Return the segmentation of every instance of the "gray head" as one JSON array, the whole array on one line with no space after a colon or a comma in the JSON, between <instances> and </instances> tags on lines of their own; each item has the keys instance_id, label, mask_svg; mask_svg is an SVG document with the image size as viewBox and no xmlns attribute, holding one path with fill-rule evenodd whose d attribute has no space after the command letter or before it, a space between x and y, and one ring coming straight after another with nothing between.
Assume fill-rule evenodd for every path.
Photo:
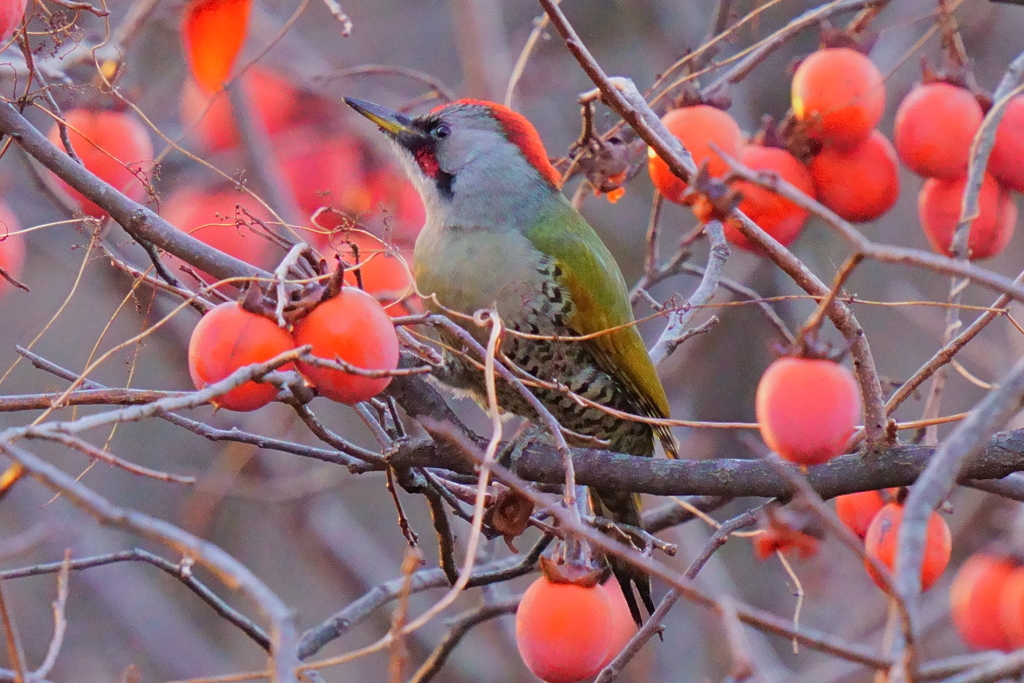
<instances>
[{"instance_id":1,"label":"gray head","mask_svg":"<svg viewBox=\"0 0 1024 683\"><path fill-rule=\"evenodd\" d=\"M408 174L418 188L427 208L428 222L471 224L484 227L522 215L560 191L560 176L550 163L537 131L525 117L501 105L475 100L461 100L442 106L415 118L366 102L345 98L348 105L378 125L394 142Z\"/></svg>"}]
</instances>

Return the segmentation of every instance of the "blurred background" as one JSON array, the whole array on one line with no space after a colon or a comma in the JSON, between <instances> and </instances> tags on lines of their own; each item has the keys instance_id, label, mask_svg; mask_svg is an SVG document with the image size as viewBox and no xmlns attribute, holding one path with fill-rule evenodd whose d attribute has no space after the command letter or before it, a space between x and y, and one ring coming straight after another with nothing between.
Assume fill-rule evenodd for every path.
<instances>
[{"instance_id":1,"label":"blurred background","mask_svg":"<svg viewBox=\"0 0 1024 683\"><path fill-rule=\"evenodd\" d=\"M107 0L108 20L37 0L29 4L34 55L68 80L51 79L53 97L65 111L89 105L123 110L97 87L96 64L82 55L132 18L133 31L97 52L97 62L118 64L117 88L139 111L159 165L148 201L176 226L190 230L221 216L228 228L210 242L267 267L284 253L232 224L236 203L261 211L236 185L244 184L324 250L330 215L315 226L308 218L320 204L346 211L403 251L411 248L423 211L381 135L340 103L344 95L419 112L438 104L431 91L502 101L515 64L542 11L531 0L347 0L342 4L354 27L347 38L324 2L256 0L240 63L254 63L231 88L235 114L224 92L211 104L188 78L180 31L183 3ZM315 625L381 582L398 577L406 548L382 474L352 476L343 468L231 442L211 442L162 421L152 420L90 435L91 441L142 465L199 478L188 488L141 478L42 443L31 448L114 502L170 521L217 544L249 567L294 609L301 629ZM3 395L63 390L67 384L18 360L16 343L76 372L166 315L176 306L111 267L98 242L142 268L148 263L116 225L100 228L75 219L75 206L12 144L0 162L0 194L27 232L23 281L32 292L4 290L0 299L0 367ZM67 637L51 680L120 681L131 664L145 682L259 670L265 653L178 583L150 566L135 563L91 569L71 576ZM772 357L773 331L753 306L703 312L722 321L678 350L660 369L677 419L752 421L755 384ZM565 0L563 8L608 74L632 77L641 89L706 37L715 5L711 0ZM66 502L31 482L20 482L0 502L0 568L59 560L67 547L76 558L148 545L137 538L101 528ZM800 623L867 645L882 645L888 605L854 556L830 538L815 558L794 565L806 595ZM536 124L552 158L564 156L580 132L578 94L593 87L556 34L546 31L528 56L512 104ZM719 619L704 609L680 602L666 621L665 643L652 641L621 676L624 681L718 681L731 665ZM898 102L920 77L919 58L940 59L938 35L921 40L934 24L934 1L894 0L871 25L879 36L870 55L886 76L888 104L880 129L889 136ZM881 374L895 384L908 377L941 346L945 314L942 307L857 305ZM190 390L185 348L199 314L186 308L158 332L118 350L89 376L104 385ZM790 617L795 606L794 587L777 561L754 562L747 539L733 539L718 552L697 579L702 588ZM979 85L993 90L1010 61L1023 49L1024 7L966 0L955 12ZM615 205L587 193L582 208L633 283L641 274L653 187L641 172ZM776 52L731 91L733 117L751 134L765 113L780 119L788 109L790 64L818 46L819 30L810 28ZM511 616L476 627L446 663L438 681L534 681L516 654ZM753 656L767 681L867 681L867 670L747 629ZM951 502L955 568L972 551L1009 534L1018 505L961 488ZM48 576L5 581L3 587L30 664L41 662L51 635L55 578ZM945 301L949 278L911 269L865 263L846 286L862 300L896 302ZM998 380L1024 349L1020 332L997 320L957 358L972 375L988 383ZM310 444L316 442L289 408L274 404L254 414L188 410L193 419ZM914 206L921 179L902 170L900 201L886 216L862 227L873 240L927 249ZM925 659L965 652L947 616L950 570L924 600L927 627L921 645ZM812 220L792 249L826 283L849 251L825 225ZM766 296L800 293L777 267L754 255L734 250L726 275ZM720 60L766 37L816 2L774 1L727 42ZM677 430L684 458L753 457L740 435L725 430ZM311 405L323 422L350 440L373 448L372 438L351 410L318 398ZM374 641L389 628L392 604L320 653L341 654ZM385 652L324 671L324 680L386 681ZM663 257L698 223L687 208L667 204L661 221ZM673 565L684 568L712 531L693 521L662 536L681 547ZM944 414L968 410L986 390L953 372L942 403ZM429 563L437 563L429 520L422 498L402 496ZM410 637L408 674L423 661L445 631L440 619ZM459 602L461 609L521 593L529 578L468 592ZM16 66L0 71L5 96L14 99L25 89L17 45L0 54ZM1020 235L988 267L1013 278L1024 263L1024 236ZM682 275L654 288L656 299L686 299L698 281ZM778 313L795 329L814 308L810 301L777 303ZM486 420L470 402L452 401L469 424L486 431ZM409 609L417 615L442 594L437 590L413 596ZM971 286L963 302L988 306L997 296ZM714 514L722 521L758 502L740 499ZM924 395L902 406L896 419L918 419ZM377 273L384 298L403 271ZM255 608L211 581L226 600L252 615ZM52 118L30 107L26 115L46 133ZM35 414L0 415L3 426L27 424ZM738 0L733 9L739 17L765 3ZM485 549L490 558L509 555L498 540ZM599 107L598 126L602 131L617 120ZM655 319L643 329L652 341L663 323ZM707 248L698 243L693 263L703 264ZM91 413L80 409L63 411L62 418Z\"/></svg>"}]
</instances>

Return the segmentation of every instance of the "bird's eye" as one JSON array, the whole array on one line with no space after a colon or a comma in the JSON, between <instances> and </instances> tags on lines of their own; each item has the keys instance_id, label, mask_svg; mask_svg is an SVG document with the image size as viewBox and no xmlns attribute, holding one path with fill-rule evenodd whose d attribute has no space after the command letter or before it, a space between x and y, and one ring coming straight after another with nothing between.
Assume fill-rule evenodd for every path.
<instances>
[{"instance_id":1,"label":"bird's eye","mask_svg":"<svg viewBox=\"0 0 1024 683\"><path fill-rule=\"evenodd\" d=\"M432 130L431 133L434 138L438 139L442 139L450 135L451 131L450 126L446 123L441 123L437 124Z\"/></svg>"}]
</instances>

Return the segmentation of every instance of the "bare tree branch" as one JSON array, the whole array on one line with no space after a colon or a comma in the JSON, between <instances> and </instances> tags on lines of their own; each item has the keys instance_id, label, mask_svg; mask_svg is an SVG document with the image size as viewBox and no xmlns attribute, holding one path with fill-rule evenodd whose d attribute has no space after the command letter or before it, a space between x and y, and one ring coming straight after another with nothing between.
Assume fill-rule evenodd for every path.
<instances>
[{"instance_id":1,"label":"bare tree branch","mask_svg":"<svg viewBox=\"0 0 1024 683\"><path fill-rule=\"evenodd\" d=\"M302 635L298 650L299 657L304 660L314 655L328 643L346 634L382 605L397 599L406 581L406 577L399 577L375 587L341 611L333 615L319 625L310 629ZM513 557L476 567L468 585L472 587L500 581L505 581L533 572L539 557L551 541L551 537L544 537L534 545L528 553L521 558ZM443 570L439 568L419 570L412 575L407 589L412 593L449 586L448 579Z\"/></svg>"},{"instance_id":2,"label":"bare tree branch","mask_svg":"<svg viewBox=\"0 0 1024 683\"><path fill-rule=\"evenodd\" d=\"M97 567L126 562L141 562L149 564L161 570L183 584L210 606L221 616L237 626L266 651L272 647L269 638L263 630L246 617L226 603L204 584L195 577L191 570L191 561L186 558L176 563L140 548L135 548L126 551L68 561L67 566L69 571L80 571ZM16 569L0 571L0 581L60 572L64 566L65 562L55 562Z\"/></svg>"},{"instance_id":3,"label":"bare tree branch","mask_svg":"<svg viewBox=\"0 0 1024 683\"><path fill-rule=\"evenodd\" d=\"M296 680L294 668L300 663L296 655L298 642L292 611L257 577L244 565L216 546L164 521L136 511L117 507L65 473L25 450L8 443L0 446L0 450L26 470L30 476L97 519L101 523L134 533L177 551L206 567L226 585L244 593L261 609L270 622L270 635L271 680L275 683L289 683Z\"/></svg>"},{"instance_id":4,"label":"bare tree branch","mask_svg":"<svg viewBox=\"0 0 1024 683\"><path fill-rule=\"evenodd\" d=\"M930 515L949 495L958 479L968 467L983 456L992 434L1020 410L1024 396L1024 361L1019 361L995 389L989 393L949 435L939 446L913 486L904 505L903 519L899 532L895 571L895 587L907 605L912 630L917 628L917 613L921 590L921 574L927 525ZM903 648L902 641L898 640L893 650L896 665L895 680L913 680L917 662L903 655L914 652Z\"/></svg>"},{"instance_id":5,"label":"bare tree branch","mask_svg":"<svg viewBox=\"0 0 1024 683\"><path fill-rule=\"evenodd\" d=\"M247 277L270 278L268 273L215 249L171 225L147 208L133 201L90 172L52 144L12 106L6 102L0 102L0 134L11 135L24 151L66 182L73 188L102 208L136 240L149 243L174 255L218 278Z\"/></svg>"},{"instance_id":6,"label":"bare tree branch","mask_svg":"<svg viewBox=\"0 0 1024 683\"><path fill-rule=\"evenodd\" d=\"M409 680L408 683L426 683L434 678L444 664L450 654L470 630L481 623L497 617L515 613L521 599L517 597L492 604L486 604L480 607L467 611L447 621L448 630L438 644L434 650Z\"/></svg>"}]
</instances>

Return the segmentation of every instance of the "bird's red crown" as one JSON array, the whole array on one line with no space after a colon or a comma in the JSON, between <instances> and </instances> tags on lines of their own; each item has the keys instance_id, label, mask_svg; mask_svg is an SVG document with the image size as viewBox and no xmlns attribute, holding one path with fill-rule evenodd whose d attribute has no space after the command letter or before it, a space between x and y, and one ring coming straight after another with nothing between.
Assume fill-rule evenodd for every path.
<instances>
[{"instance_id":1,"label":"bird's red crown","mask_svg":"<svg viewBox=\"0 0 1024 683\"><path fill-rule=\"evenodd\" d=\"M451 103L437 107L434 111L456 106L477 106L486 108L501 127L507 139L521 150L528 163L532 165L544 179L557 188L561 186L561 176L550 162L542 141L535 127L526 117L503 105L483 100L462 99Z\"/></svg>"}]
</instances>

